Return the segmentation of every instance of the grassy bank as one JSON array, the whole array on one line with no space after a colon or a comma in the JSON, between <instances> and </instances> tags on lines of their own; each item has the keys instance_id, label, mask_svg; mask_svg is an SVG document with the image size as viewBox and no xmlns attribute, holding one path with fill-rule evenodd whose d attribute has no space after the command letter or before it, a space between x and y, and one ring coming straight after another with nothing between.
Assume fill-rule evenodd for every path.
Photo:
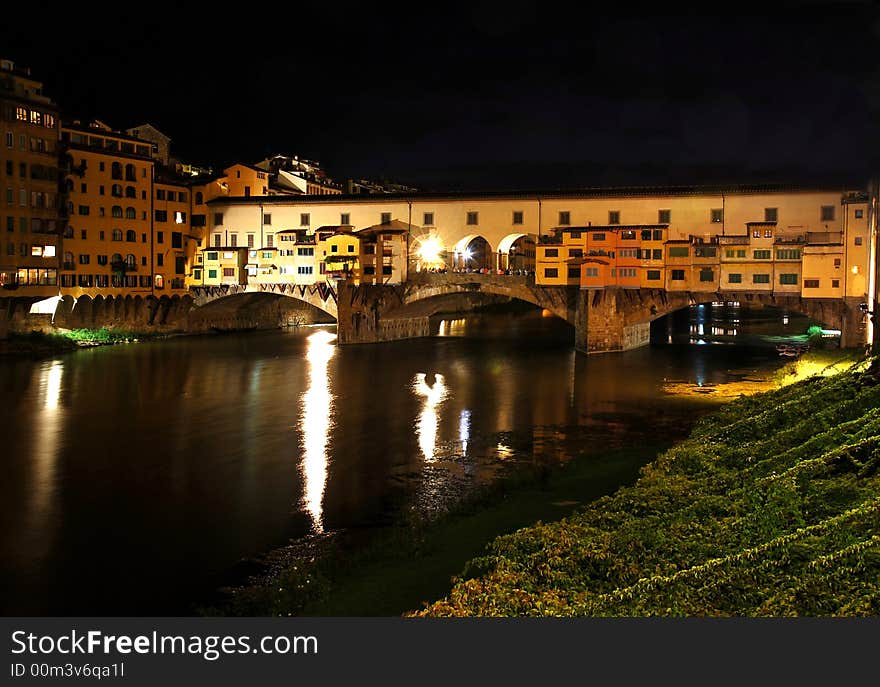
<instances>
[{"instance_id":1,"label":"grassy bank","mask_svg":"<svg viewBox=\"0 0 880 687\"><path fill-rule=\"evenodd\" d=\"M485 554L470 561L446 598L412 614L422 616L863 616L880 615L880 362L876 359L833 376L817 375L768 392L735 400L698 422L690 438L670 449L643 470L636 484L601 499L557 522L540 523L494 540Z\"/></svg>"},{"instance_id":2,"label":"grassy bank","mask_svg":"<svg viewBox=\"0 0 880 687\"><path fill-rule=\"evenodd\" d=\"M134 342L163 338L168 335L151 332L112 328L102 328L98 329L82 329L60 330L56 333L33 332L26 334L11 333L6 339L0 340L0 354L13 355L36 356L49 355L71 351L86 347Z\"/></svg>"}]
</instances>

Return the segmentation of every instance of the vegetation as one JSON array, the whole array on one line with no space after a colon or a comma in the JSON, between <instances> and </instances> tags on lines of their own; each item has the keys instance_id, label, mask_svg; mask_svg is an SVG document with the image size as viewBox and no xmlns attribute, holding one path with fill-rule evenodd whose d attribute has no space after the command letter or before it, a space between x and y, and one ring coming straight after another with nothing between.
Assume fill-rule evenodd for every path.
<instances>
[{"instance_id":1,"label":"vegetation","mask_svg":"<svg viewBox=\"0 0 880 687\"><path fill-rule=\"evenodd\" d=\"M600 499L557 522L538 524L495 539L485 554L470 561L447 597L411 614L417 616L868 616L880 614L880 362L874 358L833 376L816 375L775 390L733 401L698 422L689 439L671 448L643 470L637 483Z\"/></svg>"},{"instance_id":2,"label":"vegetation","mask_svg":"<svg viewBox=\"0 0 880 687\"><path fill-rule=\"evenodd\" d=\"M0 354L23 355L43 355L66 352L83 347L142 341L164 336L153 332L142 332L131 330L104 327L99 329L84 329L62 330L56 333L46 333L35 331L28 334L13 333L0 342Z\"/></svg>"}]
</instances>

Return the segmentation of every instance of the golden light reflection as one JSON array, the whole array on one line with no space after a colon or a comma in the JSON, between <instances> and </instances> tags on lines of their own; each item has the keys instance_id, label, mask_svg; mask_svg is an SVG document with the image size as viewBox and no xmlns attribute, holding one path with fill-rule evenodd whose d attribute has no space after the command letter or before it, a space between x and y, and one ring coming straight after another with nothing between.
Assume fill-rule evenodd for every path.
<instances>
[{"instance_id":1,"label":"golden light reflection","mask_svg":"<svg viewBox=\"0 0 880 687\"><path fill-rule=\"evenodd\" d=\"M63 412L60 406L61 389L64 369L63 362L57 360L41 365L37 372L38 376L39 402L43 410L35 414L35 440L33 444L33 466L34 482L32 503L36 515L44 516L48 513L54 488L60 436L62 432Z\"/></svg>"},{"instance_id":2,"label":"golden light reflection","mask_svg":"<svg viewBox=\"0 0 880 687\"><path fill-rule=\"evenodd\" d=\"M437 237L432 236L424 239L420 244L417 252L423 267L431 267L443 264L443 260L441 255L445 249L442 243Z\"/></svg>"},{"instance_id":3,"label":"golden light reflection","mask_svg":"<svg viewBox=\"0 0 880 687\"><path fill-rule=\"evenodd\" d=\"M416 427L421 450L427 462L433 462L435 457L437 432L439 421L437 410L439 406L446 397L447 393L444 377L438 373L433 374L434 379L433 386L428 385L425 373L417 373L412 386L415 393L423 398L422 411Z\"/></svg>"},{"instance_id":4,"label":"golden light reflection","mask_svg":"<svg viewBox=\"0 0 880 687\"><path fill-rule=\"evenodd\" d=\"M462 455L466 455L467 451L467 445L469 440L470 428L470 418L471 414L469 410L466 409L461 411L459 422L459 440L461 444L461 451Z\"/></svg>"},{"instance_id":5,"label":"golden light reflection","mask_svg":"<svg viewBox=\"0 0 880 687\"><path fill-rule=\"evenodd\" d=\"M320 533L324 531L322 502L326 484L328 469L327 444L333 421L333 397L329 386L328 365L335 352L336 335L324 330L320 330L307 337L308 387L303 395L300 425L304 447L304 456L301 470L304 484L302 506L309 514L316 532Z\"/></svg>"}]
</instances>

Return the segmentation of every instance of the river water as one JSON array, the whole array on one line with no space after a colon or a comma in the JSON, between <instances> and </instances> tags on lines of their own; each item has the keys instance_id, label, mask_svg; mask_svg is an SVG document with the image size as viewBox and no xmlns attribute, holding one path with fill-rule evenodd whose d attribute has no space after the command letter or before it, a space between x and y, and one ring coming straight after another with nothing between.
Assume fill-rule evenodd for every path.
<instances>
[{"instance_id":1,"label":"river water","mask_svg":"<svg viewBox=\"0 0 880 687\"><path fill-rule=\"evenodd\" d=\"M0 495L0 611L4 615L172 615L189 613L190 602L216 586L238 562L312 533L387 523L406 510L437 514L473 489L525 464L557 465L584 451L670 442L686 435L695 417L718 403L706 394L672 395L669 385L692 385L697 389L769 373L783 362L771 346L708 345L713 331L729 343L732 331L747 335L749 322L782 324L779 314L750 316L734 308L700 313L696 308L654 328L653 345L630 352L586 357L574 352L571 327L538 311L474 315L439 323L439 337L375 345L336 347L334 326L307 327L275 332L197 337L89 349L42 360L0 359L0 395L4 409ZM782 330L801 334L807 324L794 315Z\"/></svg>"}]
</instances>

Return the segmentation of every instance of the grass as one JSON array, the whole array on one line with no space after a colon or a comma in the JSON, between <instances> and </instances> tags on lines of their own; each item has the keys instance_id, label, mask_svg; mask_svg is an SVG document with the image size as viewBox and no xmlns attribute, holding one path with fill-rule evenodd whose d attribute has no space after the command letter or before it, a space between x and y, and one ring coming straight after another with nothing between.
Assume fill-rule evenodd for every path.
<instances>
[{"instance_id":1,"label":"grass","mask_svg":"<svg viewBox=\"0 0 880 687\"><path fill-rule=\"evenodd\" d=\"M690 438L665 452L642 470L638 481L555 522L541 522L494 540L485 553L467 563L444 599L425 605L411 616L870 616L880 612L880 358L847 365L838 351L813 357L812 365L825 364L817 374L770 391L732 401L697 423ZM847 368L835 375L824 374L839 365Z\"/></svg>"}]
</instances>

